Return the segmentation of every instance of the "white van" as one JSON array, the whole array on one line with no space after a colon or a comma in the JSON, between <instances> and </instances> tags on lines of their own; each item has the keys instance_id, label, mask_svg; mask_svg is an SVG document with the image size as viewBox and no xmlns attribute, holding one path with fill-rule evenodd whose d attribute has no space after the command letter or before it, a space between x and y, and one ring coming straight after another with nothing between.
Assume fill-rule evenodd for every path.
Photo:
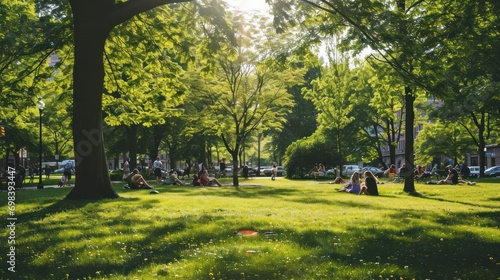
<instances>
[{"instance_id":1,"label":"white van","mask_svg":"<svg viewBox=\"0 0 500 280\"><path fill-rule=\"evenodd\" d=\"M469 166L470 173L470 177L476 178L479 177L480 167L478 166ZM488 169L485 166L484 170Z\"/></svg>"},{"instance_id":2,"label":"white van","mask_svg":"<svg viewBox=\"0 0 500 280\"><path fill-rule=\"evenodd\" d=\"M75 167L75 160L73 159L69 159L67 160L63 160L62 163L61 161L59 165L63 167L68 163L72 163L73 167Z\"/></svg>"}]
</instances>

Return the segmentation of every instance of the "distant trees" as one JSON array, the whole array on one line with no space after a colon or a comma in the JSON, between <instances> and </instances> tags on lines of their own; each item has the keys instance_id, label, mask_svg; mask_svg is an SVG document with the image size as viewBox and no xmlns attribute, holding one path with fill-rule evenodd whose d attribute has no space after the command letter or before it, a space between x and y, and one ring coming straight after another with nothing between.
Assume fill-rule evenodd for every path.
<instances>
[{"instance_id":1,"label":"distant trees","mask_svg":"<svg viewBox=\"0 0 500 280\"><path fill-rule=\"evenodd\" d=\"M458 125L454 122L448 121L436 121L438 122L426 124L424 129L419 134L415 142L415 158L417 162L434 162L435 159L444 156L454 160L455 163L463 163L466 155L466 153L474 152L474 142L464 127Z\"/></svg>"},{"instance_id":2,"label":"distant trees","mask_svg":"<svg viewBox=\"0 0 500 280\"><path fill-rule=\"evenodd\" d=\"M467 131L467 135L474 141L479 157L480 175L483 175L486 164L485 147L487 143L495 143L498 139L497 121L500 111L500 98L498 93L500 89L500 54L496 51L500 46L500 41L497 34L498 26L500 22L500 7L497 1L487 1L466 2L446 1L440 4L439 8L448 11L440 19L441 28L440 33L442 39L434 48L429 49L426 57L428 68L433 70L431 80L433 85L432 89L444 100L444 105L438 109L436 116L443 119L456 122Z\"/></svg>"},{"instance_id":3,"label":"distant trees","mask_svg":"<svg viewBox=\"0 0 500 280\"><path fill-rule=\"evenodd\" d=\"M475 43L482 44L477 55L486 67L477 65L477 69L490 69L480 74L484 78L492 77L495 82L498 75L489 70L498 68L498 64L492 67L491 61L498 61L490 50L491 46L498 45L498 40L491 40L495 35L491 28L498 23L498 6L491 1L467 4L454 1L432 1L428 2L418 1L411 2L399 0L382 2L364 2L362 6L357 2L347 2L338 0L322 1L275 0L271 2L275 9L275 22L279 30L285 30L288 26L297 24L302 20L308 23L316 22L321 24L308 24L313 43L321 36L342 32L344 41L339 45L342 50L358 53L369 46L377 55L377 59L388 64L402 81L401 95L404 99L403 108L405 108L404 126L405 148L405 163L410 170L414 167L413 149L415 109L414 103L418 87L438 97L446 98L447 94L434 86L436 80L447 72L446 67L454 67L450 56L442 55L450 51L461 58L472 57L472 45L461 40L468 38L479 39ZM409 176L405 181L404 192L415 193L413 177ZM485 33L471 31L477 25ZM470 46L463 48L457 47L463 44ZM489 62L482 60L488 57ZM457 88L463 88L463 84ZM488 34L483 36L477 34Z\"/></svg>"},{"instance_id":4,"label":"distant trees","mask_svg":"<svg viewBox=\"0 0 500 280\"><path fill-rule=\"evenodd\" d=\"M266 49L261 49L252 42L261 41L258 36L268 36L272 34L259 34L256 28L249 24L242 17L234 21L236 45L233 47L228 41L223 49L224 53L214 52L215 62L210 72L189 73L191 89L190 99L201 105L197 125L209 133L220 137L224 146L231 156L233 165L233 185L238 187L238 168L240 164L238 156L243 149L245 142L251 139L252 135L271 129L280 131L286 116L293 104L293 99L287 90L292 86L301 83L305 71L299 67L294 67L292 62L283 62L290 66L284 71L273 66L274 57L264 53L286 47L286 41L277 42Z\"/></svg>"},{"instance_id":5,"label":"distant trees","mask_svg":"<svg viewBox=\"0 0 500 280\"><path fill-rule=\"evenodd\" d=\"M38 97L54 96L54 85L47 85L47 80L53 73L53 68L48 66L49 58L53 51L61 47L64 41L68 39L70 33L63 20L53 20L49 14L37 13L35 1L22 1L14 0L0 3L0 13L2 17L0 21L0 79L0 121L6 128L6 137L1 139L0 147L2 147L0 157L4 159L11 155L16 159L15 164L19 164L19 149L23 148L38 156L37 131L33 128L38 127L39 118L32 118L33 114L39 115L36 105ZM46 138L46 144L52 144L51 138ZM45 153L50 155L52 151L44 148ZM2 152L6 150L6 156Z\"/></svg>"},{"instance_id":6,"label":"distant trees","mask_svg":"<svg viewBox=\"0 0 500 280\"><path fill-rule=\"evenodd\" d=\"M106 114L105 122L112 126L120 126L125 130L129 157L135 159L138 153L138 141L145 141L144 136L138 134L140 127L147 127L159 126L168 122L170 117L179 115L179 107L183 102L186 88L181 79L189 58L189 51L195 41L192 35L188 31L194 23L188 19L189 9L179 7L174 10L168 7L164 6L133 18L111 32L105 51L106 58L105 65L105 93L103 97L103 108ZM155 159L158 152L153 150L149 155ZM136 168L136 160L130 162L132 168Z\"/></svg>"},{"instance_id":7,"label":"distant trees","mask_svg":"<svg viewBox=\"0 0 500 280\"><path fill-rule=\"evenodd\" d=\"M330 54L330 58L323 74L312 82L312 88L304 91L305 98L312 101L318 112L318 123L322 126L328 128L331 133L332 141L335 145L334 153L338 156L338 161L340 167L346 162L348 152L344 154L346 144L357 138L360 131L354 129L349 125L354 122L353 111L356 103L356 87L357 83L356 78L356 70L351 69L349 60L333 50Z\"/></svg>"}]
</instances>

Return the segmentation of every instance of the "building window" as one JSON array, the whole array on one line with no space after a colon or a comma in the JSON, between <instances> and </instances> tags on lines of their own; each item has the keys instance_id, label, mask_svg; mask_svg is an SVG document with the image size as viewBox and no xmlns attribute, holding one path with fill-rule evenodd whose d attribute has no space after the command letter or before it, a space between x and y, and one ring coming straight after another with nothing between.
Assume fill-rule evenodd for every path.
<instances>
[{"instance_id":1,"label":"building window","mask_svg":"<svg viewBox=\"0 0 500 280\"><path fill-rule=\"evenodd\" d=\"M471 161L470 166L479 166L478 160L477 156L471 156L470 161Z\"/></svg>"}]
</instances>

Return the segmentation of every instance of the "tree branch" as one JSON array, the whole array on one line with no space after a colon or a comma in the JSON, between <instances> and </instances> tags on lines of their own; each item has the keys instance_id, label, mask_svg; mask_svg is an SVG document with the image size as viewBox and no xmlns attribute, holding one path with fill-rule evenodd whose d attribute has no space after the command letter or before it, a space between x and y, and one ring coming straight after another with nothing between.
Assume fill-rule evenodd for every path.
<instances>
[{"instance_id":1,"label":"tree branch","mask_svg":"<svg viewBox=\"0 0 500 280\"><path fill-rule=\"evenodd\" d=\"M191 2L193 0L131 0L129 1L115 4L112 12L111 13L110 20L112 20L111 25L116 26L128 20L134 16L140 13L148 11L152 9L163 5L168 4L187 2Z\"/></svg>"}]
</instances>

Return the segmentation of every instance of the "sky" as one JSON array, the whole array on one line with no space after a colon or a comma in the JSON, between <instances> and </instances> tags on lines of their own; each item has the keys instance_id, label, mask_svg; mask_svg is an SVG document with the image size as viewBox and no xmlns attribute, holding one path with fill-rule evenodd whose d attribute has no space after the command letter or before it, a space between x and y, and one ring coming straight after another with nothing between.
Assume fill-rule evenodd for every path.
<instances>
[{"instance_id":1,"label":"sky","mask_svg":"<svg viewBox=\"0 0 500 280\"><path fill-rule=\"evenodd\" d=\"M253 10L255 10L264 11L268 9L268 5L265 2L265 0L225 0L228 4L236 9L240 10L244 12L249 12Z\"/></svg>"}]
</instances>

